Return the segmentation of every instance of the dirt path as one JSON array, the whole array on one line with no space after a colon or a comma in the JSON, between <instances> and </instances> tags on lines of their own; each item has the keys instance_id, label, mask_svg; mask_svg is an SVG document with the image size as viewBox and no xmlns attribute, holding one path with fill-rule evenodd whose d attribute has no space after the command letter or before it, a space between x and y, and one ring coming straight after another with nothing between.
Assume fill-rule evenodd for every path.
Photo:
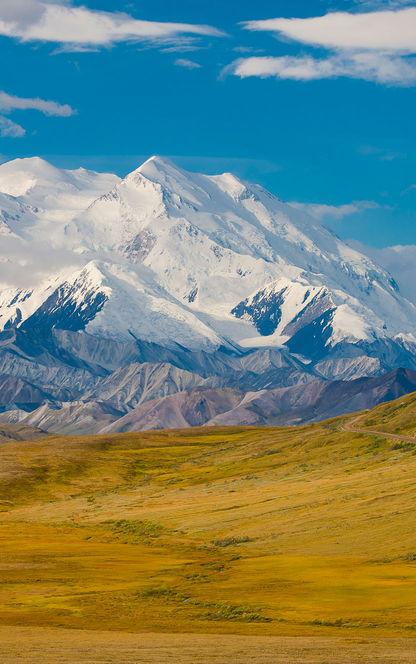
<instances>
[{"instance_id":1,"label":"dirt path","mask_svg":"<svg viewBox=\"0 0 416 664\"><path fill-rule=\"evenodd\" d=\"M397 440L405 442L416 443L416 438L402 436L395 434L376 430L364 429L360 429L354 426L356 422L360 420L364 415L359 415L351 420L340 427L340 430L350 432L365 434L376 435L384 437L390 439Z\"/></svg>"},{"instance_id":2,"label":"dirt path","mask_svg":"<svg viewBox=\"0 0 416 664\"><path fill-rule=\"evenodd\" d=\"M0 626L0 660L2 664L104 664L406 664L414 664L416 657L416 639L391 638L315 637L250 637L233 635L175 634L137 634L114 632L93 632L74 630L22 627Z\"/></svg>"}]
</instances>

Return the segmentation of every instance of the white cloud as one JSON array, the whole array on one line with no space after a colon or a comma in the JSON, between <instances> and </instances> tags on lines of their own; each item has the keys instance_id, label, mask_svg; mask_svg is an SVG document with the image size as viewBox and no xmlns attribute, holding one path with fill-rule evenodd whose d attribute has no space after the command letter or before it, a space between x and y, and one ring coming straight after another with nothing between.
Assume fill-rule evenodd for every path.
<instances>
[{"instance_id":1,"label":"white cloud","mask_svg":"<svg viewBox=\"0 0 416 664\"><path fill-rule=\"evenodd\" d=\"M22 98L8 94L0 90L0 110L7 113L16 110L37 110L49 116L58 116L67 117L75 114L77 112L66 104L62 105L54 101L49 101L38 98Z\"/></svg>"},{"instance_id":2,"label":"white cloud","mask_svg":"<svg viewBox=\"0 0 416 664\"><path fill-rule=\"evenodd\" d=\"M8 137L15 138L24 136L25 132L25 129L19 125L8 118L0 115L0 137Z\"/></svg>"},{"instance_id":3,"label":"white cloud","mask_svg":"<svg viewBox=\"0 0 416 664\"><path fill-rule=\"evenodd\" d=\"M380 205L373 201L363 200L365 201L354 201L349 204L345 204L337 206L325 204L304 203L292 202L288 203L293 207L305 211L312 217L320 222L327 218L334 220L340 220L348 216L368 210L380 209Z\"/></svg>"},{"instance_id":4,"label":"white cloud","mask_svg":"<svg viewBox=\"0 0 416 664\"><path fill-rule=\"evenodd\" d=\"M341 49L374 50L405 53L416 53L416 7L410 7L396 11L377 11L361 13L334 12L322 16L303 19L295 18L280 18L255 21L250 21L244 24L246 29L257 31L270 31L302 43L334 49Z\"/></svg>"},{"instance_id":5,"label":"white cloud","mask_svg":"<svg viewBox=\"0 0 416 664\"><path fill-rule=\"evenodd\" d=\"M314 57L307 55L257 58L249 58L232 63L228 70L241 77L254 76L266 77L273 76L278 78L304 81L340 77L356 78L388 85L409 86L416 84L416 32L416 7L406 7L404 2L386 5L395 8L379 11L349 13L345 12L333 12L322 16L307 18L278 18L247 22L243 24L247 30L272 32L276 37L293 40L305 45L327 49L331 52L325 57Z\"/></svg>"},{"instance_id":6,"label":"white cloud","mask_svg":"<svg viewBox=\"0 0 416 664\"><path fill-rule=\"evenodd\" d=\"M231 73L242 78L257 76L263 78L271 77L304 81L342 77L361 79L374 82L399 86L410 86L416 84L416 60L403 58L375 52L354 52L352 53L339 53L323 58L316 58L309 56L254 57L243 59L239 59L224 69L225 74Z\"/></svg>"},{"instance_id":7,"label":"white cloud","mask_svg":"<svg viewBox=\"0 0 416 664\"><path fill-rule=\"evenodd\" d=\"M80 267L85 264L85 257L75 254L69 250L55 248L51 252L51 247L43 242L33 240L29 242L17 237L3 236L0 249L0 288L24 288L28 282L35 286L40 284L52 273Z\"/></svg>"},{"instance_id":8,"label":"white cloud","mask_svg":"<svg viewBox=\"0 0 416 664\"><path fill-rule=\"evenodd\" d=\"M177 23L167 23L138 20L125 13L92 10L85 7L75 7L68 3L50 2L43 0L0 0L0 35L17 38L23 41L43 41L64 44L84 44L94 46L110 46L115 43L129 41L147 41L164 42L173 41L182 35L207 36L220 36L224 34L212 26Z\"/></svg>"},{"instance_id":9,"label":"white cloud","mask_svg":"<svg viewBox=\"0 0 416 664\"><path fill-rule=\"evenodd\" d=\"M190 70L196 69L200 69L201 65L198 63L191 60L182 58L177 58L179 59L176 59L174 64L177 66L189 69Z\"/></svg>"},{"instance_id":10,"label":"white cloud","mask_svg":"<svg viewBox=\"0 0 416 664\"><path fill-rule=\"evenodd\" d=\"M67 117L76 114L76 111L66 104L62 105L54 101L39 99L41 98L23 98L12 95L0 90L0 111L5 114L18 110L36 110L48 116L54 116ZM18 124L14 122L9 118L0 115L0 136L5 137L21 137L25 135L25 129Z\"/></svg>"},{"instance_id":11,"label":"white cloud","mask_svg":"<svg viewBox=\"0 0 416 664\"><path fill-rule=\"evenodd\" d=\"M415 286L416 276L416 245L399 245L378 249L367 246L355 240L349 240L349 244L354 248L364 253L369 256L377 263L383 267L392 275L399 286L400 292L412 302L416 305L416 290Z\"/></svg>"}]
</instances>

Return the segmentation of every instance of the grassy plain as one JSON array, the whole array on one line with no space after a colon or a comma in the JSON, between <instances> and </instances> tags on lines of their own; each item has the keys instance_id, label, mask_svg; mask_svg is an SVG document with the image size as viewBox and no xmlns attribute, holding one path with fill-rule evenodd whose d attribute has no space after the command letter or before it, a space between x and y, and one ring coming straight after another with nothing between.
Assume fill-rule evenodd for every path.
<instances>
[{"instance_id":1,"label":"grassy plain","mask_svg":"<svg viewBox=\"0 0 416 664\"><path fill-rule=\"evenodd\" d=\"M53 631L64 649L77 641L74 630L94 630L91 643L102 643L102 655L83 660L80 652L67 660L45 656L41 661L157 662L142 649L135 659L105 659L125 631L141 635L139 651L144 643L163 646L168 634L179 634L190 650L158 662L262 661L284 662L416 662L416 442L401 445L385 436L341 430L351 416L297 428L214 428L84 437L57 437L0 444L0 625L9 626L2 633L3 661L39 661L25 658L30 642L35 649ZM363 415L358 427L415 435L416 395L411 395ZM247 643L247 653L253 652L250 640L236 642L234 634L257 639L258 659L234 655ZM216 634L222 634L223 659L214 658ZM125 634L125 648L133 647L134 636ZM20 648L22 629L26 629L26 647ZM292 655L283 658L292 638ZM361 656L350 655L358 643ZM266 658L274 642L274 658ZM267 641L269 635L281 641Z\"/></svg>"}]
</instances>

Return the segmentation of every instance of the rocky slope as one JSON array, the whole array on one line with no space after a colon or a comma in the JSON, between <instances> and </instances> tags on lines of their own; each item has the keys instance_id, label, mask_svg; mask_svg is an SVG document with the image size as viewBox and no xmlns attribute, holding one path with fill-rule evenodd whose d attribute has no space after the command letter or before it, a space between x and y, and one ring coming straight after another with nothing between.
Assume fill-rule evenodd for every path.
<instances>
[{"instance_id":1,"label":"rocky slope","mask_svg":"<svg viewBox=\"0 0 416 664\"><path fill-rule=\"evenodd\" d=\"M29 413L22 410L13 410L0 413L0 421L14 421L63 434L112 433L144 430L201 426L237 426L244 425L267 426L285 426L319 421L342 414L356 412L416 391L416 372L403 369L399 369L377 377L363 378L350 381L327 381L317 380L289 387L254 391L233 387L216 387L198 386L179 392L142 401L135 408L126 408L111 401L103 402L91 400L62 403L46 403Z\"/></svg>"}]
</instances>

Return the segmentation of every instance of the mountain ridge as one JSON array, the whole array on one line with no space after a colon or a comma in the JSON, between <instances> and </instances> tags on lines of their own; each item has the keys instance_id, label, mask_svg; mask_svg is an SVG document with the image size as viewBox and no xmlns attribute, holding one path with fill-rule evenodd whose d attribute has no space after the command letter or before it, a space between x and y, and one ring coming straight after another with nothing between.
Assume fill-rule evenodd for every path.
<instances>
[{"instance_id":1,"label":"mountain ridge","mask_svg":"<svg viewBox=\"0 0 416 664\"><path fill-rule=\"evenodd\" d=\"M416 323L416 307L401 296L392 277L367 257L350 247L306 214L284 203L258 185L249 184L228 173L212 176L189 173L160 157L152 157L122 180L85 171L60 171L53 167L53 182L62 174L65 195L84 184L77 211L72 207L63 223L56 224L56 209L62 193L43 197L41 201L51 209L33 213L41 218L31 229L21 228L23 236L47 232L47 217L55 221L50 244L70 248L78 261L84 256L84 266L63 279L55 274L46 279L47 286L15 292L0 293L0 326L38 325L40 318L47 325L73 329L74 320L56 320L45 305L50 297L55 298L55 308L70 305L78 319L78 329L126 340L130 332L140 339L153 339L163 327L167 332L158 339L166 345L168 335L188 348L217 348L228 343L251 347L264 345L281 346L289 341L295 328L305 328L316 316L332 309L330 319L326 321L328 336L325 346L348 340L371 340L380 337L412 332ZM31 187L24 183L24 195L16 198L17 204L39 198L38 189L44 190L46 184L38 185L33 173L37 164L36 160L29 165L35 184ZM306 294L324 292L320 310L315 300L312 307ZM91 193L110 184L114 187L94 199ZM124 319L128 310L141 312L127 324ZM0 191L3 172L11 163L0 165ZM92 201L80 211L88 193ZM20 234L17 221L13 226L13 233ZM48 170L41 161L42 178ZM160 313L163 309L164 324L160 325Z\"/></svg>"},{"instance_id":2,"label":"mountain ridge","mask_svg":"<svg viewBox=\"0 0 416 664\"><path fill-rule=\"evenodd\" d=\"M38 158L17 160L0 165L0 231L4 240L0 249L0 374L8 376L0 406L4 419L23 420L38 410L42 419L87 432L103 419L112 427L112 416L128 417L132 410L153 399L181 399L186 391L209 389L219 415L218 395L255 393L264 402L261 392L305 386L305 396L311 383L379 376L399 367L416 370L416 307L402 295L393 277L365 254L351 247L307 214L282 201L259 185L242 181L232 174L208 175L187 172L164 158L152 157L124 178L81 169L70 171L57 168ZM78 426L75 420L89 409L89 416ZM267 423L275 406L270 402L271 411L260 416ZM28 403L20 400L24 390L31 395Z\"/></svg>"}]
</instances>

